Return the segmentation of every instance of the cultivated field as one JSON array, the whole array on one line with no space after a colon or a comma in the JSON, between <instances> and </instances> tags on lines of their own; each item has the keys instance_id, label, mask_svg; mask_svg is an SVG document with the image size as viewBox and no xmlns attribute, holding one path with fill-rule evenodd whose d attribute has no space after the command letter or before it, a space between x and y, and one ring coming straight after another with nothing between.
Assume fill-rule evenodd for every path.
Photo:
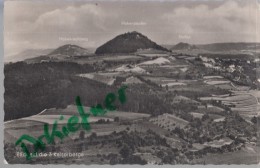
<instances>
[{"instance_id":1,"label":"cultivated field","mask_svg":"<svg viewBox=\"0 0 260 168\"><path fill-rule=\"evenodd\" d=\"M77 109L77 107L73 105L69 105L66 109L57 109L53 108L51 109L47 109L40 113L40 114L15 120L10 121L5 123L5 133L7 138L11 141L15 141L24 134L27 134L32 136L37 137L43 134L43 125L46 123L50 125L51 128L55 121L56 120L58 124L58 130L61 130L63 125L67 124L69 118L73 115L79 116ZM96 116L90 115L88 121L90 122L92 130L85 134L90 135L93 131L98 135L107 135L115 131L121 131L126 129L127 125L122 125L114 121L114 117L118 117L120 121L133 121L143 119L150 117L149 113L147 114L128 112L112 111L107 113L103 116ZM80 133L78 133L68 135L72 139L78 138ZM102 119L106 121L106 123L98 123L96 122ZM90 107L84 107L84 108L87 113Z\"/></svg>"},{"instance_id":2,"label":"cultivated field","mask_svg":"<svg viewBox=\"0 0 260 168\"><path fill-rule=\"evenodd\" d=\"M237 151L224 153L214 154L209 154L201 158L193 160L192 163L197 164L212 164L217 165L236 164L258 164L259 162L258 157L257 159L256 151L259 151L259 147L255 147L250 146L243 148L242 149Z\"/></svg>"},{"instance_id":3,"label":"cultivated field","mask_svg":"<svg viewBox=\"0 0 260 168\"><path fill-rule=\"evenodd\" d=\"M169 129L172 130L176 127L184 128L184 127L189 124L188 123L187 121L175 116L176 115L173 115L165 113L166 114L163 114L154 118L151 118L150 121L155 124L163 128Z\"/></svg>"},{"instance_id":4,"label":"cultivated field","mask_svg":"<svg viewBox=\"0 0 260 168\"><path fill-rule=\"evenodd\" d=\"M106 55L102 56L97 56L99 57L95 56L83 57L79 57L76 59L72 60L72 62L75 62L81 64L89 64L101 62L106 61L121 61L125 62L134 61L139 61L144 60L144 58L140 56L132 55Z\"/></svg>"},{"instance_id":5,"label":"cultivated field","mask_svg":"<svg viewBox=\"0 0 260 168\"><path fill-rule=\"evenodd\" d=\"M110 75L104 75L97 73L90 73L86 74L81 74L77 75L77 76L86 78L94 80L108 85L113 85L114 81L115 81L115 77L113 75L109 76Z\"/></svg>"},{"instance_id":6,"label":"cultivated field","mask_svg":"<svg viewBox=\"0 0 260 168\"><path fill-rule=\"evenodd\" d=\"M242 94L238 92L237 91L234 95L230 96L226 95L222 95L209 97L201 97L200 100L219 100L224 104L228 106L230 106L233 111L237 112L243 116L253 115L257 115L258 110L257 107L259 106L257 100L258 99L249 93L245 93L243 92Z\"/></svg>"}]
</instances>

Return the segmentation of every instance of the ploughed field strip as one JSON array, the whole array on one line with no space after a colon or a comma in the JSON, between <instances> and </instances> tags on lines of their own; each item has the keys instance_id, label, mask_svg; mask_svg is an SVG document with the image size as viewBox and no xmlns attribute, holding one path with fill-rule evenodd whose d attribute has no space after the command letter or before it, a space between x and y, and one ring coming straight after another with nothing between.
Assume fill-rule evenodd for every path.
<instances>
[{"instance_id":1,"label":"ploughed field strip","mask_svg":"<svg viewBox=\"0 0 260 168\"><path fill-rule=\"evenodd\" d=\"M230 106L232 106L232 108L231 109L240 113L257 114L258 107L259 105L257 99L252 95L248 93L240 94L236 94L235 92L235 95L229 96L222 96L206 97L202 97L199 99L204 100L218 100L222 101L223 104Z\"/></svg>"},{"instance_id":2,"label":"ploughed field strip","mask_svg":"<svg viewBox=\"0 0 260 168\"><path fill-rule=\"evenodd\" d=\"M24 134L31 134L31 135L36 137L43 133L42 132L41 129L43 128L43 124L47 123L48 124L52 125L55 120L58 120L58 127L62 129L62 126L67 124L67 120L72 116L79 116L79 113L77 111L77 107L74 105L69 105L67 108L63 109L57 109L55 108L47 109L36 115L19 119L18 119L5 123L5 131L8 135L12 137L11 140L16 141L15 139ZM107 132L107 134L113 132L113 128L117 127L121 127L118 124L113 122L115 117L119 117L121 121L132 121L146 118L150 116L149 114L136 113L128 112L117 111L113 111L103 116L95 116L91 115L89 118L89 122L94 125L92 130L98 134L103 134ZM101 120L105 120L107 122L111 122L111 124L105 125L94 124ZM64 119L60 120L59 121L60 116L64 116ZM88 107L84 107L87 112L90 108ZM78 137L78 135L77 134L72 137Z\"/></svg>"}]
</instances>

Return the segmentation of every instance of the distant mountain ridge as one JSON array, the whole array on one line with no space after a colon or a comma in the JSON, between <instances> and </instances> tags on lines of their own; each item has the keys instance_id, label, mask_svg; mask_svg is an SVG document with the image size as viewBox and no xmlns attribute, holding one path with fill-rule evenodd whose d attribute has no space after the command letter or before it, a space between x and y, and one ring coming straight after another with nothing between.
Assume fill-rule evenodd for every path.
<instances>
[{"instance_id":1,"label":"distant mountain ridge","mask_svg":"<svg viewBox=\"0 0 260 168\"><path fill-rule=\"evenodd\" d=\"M75 45L69 44L65 44L67 45L64 45L54 50L53 52L49 53L49 55L61 55L74 56L78 56L87 55L91 53L86 49L82 47Z\"/></svg>"},{"instance_id":2,"label":"distant mountain ridge","mask_svg":"<svg viewBox=\"0 0 260 168\"><path fill-rule=\"evenodd\" d=\"M36 57L43 55L46 55L53 51L55 49L27 49L29 50L25 50L17 54L7 57L4 58L4 62L13 62L24 61L24 60Z\"/></svg>"},{"instance_id":3,"label":"distant mountain ridge","mask_svg":"<svg viewBox=\"0 0 260 168\"><path fill-rule=\"evenodd\" d=\"M153 49L165 51L169 51L169 50L159 45L152 41L147 37L140 33L135 31L131 32L130 32L116 36L116 37L97 48L95 53L98 54L110 54L115 53L113 54L120 53L133 53L139 50L140 49L147 49L151 48Z\"/></svg>"},{"instance_id":4,"label":"distant mountain ridge","mask_svg":"<svg viewBox=\"0 0 260 168\"><path fill-rule=\"evenodd\" d=\"M180 42L181 43L179 43L175 45L163 45L164 47L169 49L172 50L191 50L195 49L205 51L219 52L234 51L253 50L257 49L258 51L260 48L260 43L248 42L237 42L219 43L200 44L192 44Z\"/></svg>"},{"instance_id":5,"label":"distant mountain ridge","mask_svg":"<svg viewBox=\"0 0 260 168\"><path fill-rule=\"evenodd\" d=\"M186 43L181 42L177 44L170 49L173 50L188 50L197 49L199 48L195 45L193 45Z\"/></svg>"},{"instance_id":6,"label":"distant mountain ridge","mask_svg":"<svg viewBox=\"0 0 260 168\"><path fill-rule=\"evenodd\" d=\"M243 42L239 42L237 43L216 43L208 44L196 45L198 48L210 51L225 51L238 50L242 51L240 50L249 50L260 49L260 43L249 43Z\"/></svg>"}]
</instances>

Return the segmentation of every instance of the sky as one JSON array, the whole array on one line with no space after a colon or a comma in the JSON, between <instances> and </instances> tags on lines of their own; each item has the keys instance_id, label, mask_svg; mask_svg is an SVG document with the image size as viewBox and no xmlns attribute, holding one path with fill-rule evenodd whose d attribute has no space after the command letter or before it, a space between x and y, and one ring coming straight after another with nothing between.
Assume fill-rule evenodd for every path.
<instances>
[{"instance_id":1,"label":"sky","mask_svg":"<svg viewBox=\"0 0 260 168\"><path fill-rule=\"evenodd\" d=\"M179 1L149 2L139 2L135 1L121 2L117 1L113 2L59 1L51 0L53 1L5 1L4 6L4 45L5 57L11 56L28 49L41 49L56 48L65 44L75 44L87 48L91 47L96 48L111 39L120 34L133 31L137 31L145 35L152 40L159 44L168 44L173 45L179 42L187 42L193 44L203 44L221 42L259 42L260 40L257 32L260 19L260 5L254 0L216 0L210 1L202 0L198 1L194 0Z\"/></svg>"}]
</instances>

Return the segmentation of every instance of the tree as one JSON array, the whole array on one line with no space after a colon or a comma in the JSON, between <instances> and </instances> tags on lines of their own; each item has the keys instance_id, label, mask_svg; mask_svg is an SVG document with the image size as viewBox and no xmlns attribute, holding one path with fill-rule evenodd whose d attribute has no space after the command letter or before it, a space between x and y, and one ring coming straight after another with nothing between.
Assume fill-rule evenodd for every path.
<instances>
[{"instance_id":1,"label":"tree","mask_svg":"<svg viewBox=\"0 0 260 168\"><path fill-rule=\"evenodd\" d=\"M209 119L209 115L207 114L205 114L203 115L201 120L204 121L208 119Z\"/></svg>"},{"instance_id":2,"label":"tree","mask_svg":"<svg viewBox=\"0 0 260 168\"><path fill-rule=\"evenodd\" d=\"M168 156L166 156L162 158L162 162L165 164L171 164L173 160L173 157L166 155Z\"/></svg>"},{"instance_id":3,"label":"tree","mask_svg":"<svg viewBox=\"0 0 260 168\"><path fill-rule=\"evenodd\" d=\"M119 117L114 117L114 122L119 122Z\"/></svg>"},{"instance_id":4,"label":"tree","mask_svg":"<svg viewBox=\"0 0 260 168\"><path fill-rule=\"evenodd\" d=\"M92 134L90 136L91 139L93 139L97 138L97 134L94 132L92 132Z\"/></svg>"},{"instance_id":5,"label":"tree","mask_svg":"<svg viewBox=\"0 0 260 168\"><path fill-rule=\"evenodd\" d=\"M156 157L163 158L165 155L163 151L159 151L156 155L158 156Z\"/></svg>"},{"instance_id":6,"label":"tree","mask_svg":"<svg viewBox=\"0 0 260 168\"><path fill-rule=\"evenodd\" d=\"M257 119L255 115L251 120L252 123L257 124Z\"/></svg>"},{"instance_id":7,"label":"tree","mask_svg":"<svg viewBox=\"0 0 260 168\"><path fill-rule=\"evenodd\" d=\"M120 164L138 164L143 165L147 164L147 161L143 160L140 156L136 156L134 155L132 156L127 157L129 158L125 158L120 161Z\"/></svg>"},{"instance_id":8,"label":"tree","mask_svg":"<svg viewBox=\"0 0 260 168\"><path fill-rule=\"evenodd\" d=\"M108 162L112 165L114 165L119 163L119 159L116 157L111 157L110 161Z\"/></svg>"},{"instance_id":9,"label":"tree","mask_svg":"<svg viewBox=\"0 0 260 168\"><path fill-rule=\"evenodd\" d=\"M129 157L129 156L131 152L131 151L128 145L124 145L124 146L120 151L119 153L121 154L123 158L125 158Z\"/></svg>"},{"instance_id":10,"label":"tree","mask_svg":"<svg viewBox=\"0 0 260 168\"><path fill-rule=\"evenodd\" d=\"M80 131L79 138L80 140L84 140L85 136L85 131Z\"/></svg>"}]
</instances>

